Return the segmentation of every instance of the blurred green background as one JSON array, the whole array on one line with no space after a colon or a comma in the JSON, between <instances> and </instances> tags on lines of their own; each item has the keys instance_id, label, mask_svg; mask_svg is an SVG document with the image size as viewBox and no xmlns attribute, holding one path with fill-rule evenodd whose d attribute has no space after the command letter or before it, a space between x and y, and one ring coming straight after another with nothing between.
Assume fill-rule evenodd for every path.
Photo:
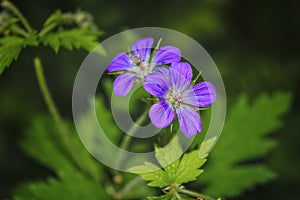
<instances>
[{"instance_id":1,"label":"blurred green background","mask_svg":"<svg viewBox=\"0 0 300 200\"><path fill-rule=\"evenodd\" d=\"M299 2L290 0L242 1L234 0L230 1L218 0L182 1L178 0L168 1L131 1L85 0L47 0L41 1L30 0L26 1L12 1L18 6L34 27L40 28L43 22L51 13L57 9L64 11L73 11L79 8L89 11L94 17L96 23L105 33L102 40L129 28L152 26L170 28L184 33L196 39L210 54L221 71L226 87L229 108L239 94L245 93L253 100L262 92L273 93L277 91L287 91L293 94L291 111L283 118L284 126L280 131L274 131L271 136L278 139L279 143L278 147L268 155L264 162L279 175L277 179L264 185L260 185L236 198L239 199L300 199L300 194L297 190L300 186L299 131L300 109L300 81L299 77L300 69L299 49L300 21ZM57 56L50 48L39 48L39 52L34 48L29 48L20 54L20 58L0 76L0 198L9 197L15 186L26 181L46 178L51 172L23 153L19 147L24 131L29 125L31 118L38 113L46 113L47 109L43 102L34 74L32 59L37 53L42 57L48 82L54 98L63 116L72 119L71 100L72 88L76 73L82 61L87 53L83 51L71 51L61 50Z\"/></svg>"}]
</instances>

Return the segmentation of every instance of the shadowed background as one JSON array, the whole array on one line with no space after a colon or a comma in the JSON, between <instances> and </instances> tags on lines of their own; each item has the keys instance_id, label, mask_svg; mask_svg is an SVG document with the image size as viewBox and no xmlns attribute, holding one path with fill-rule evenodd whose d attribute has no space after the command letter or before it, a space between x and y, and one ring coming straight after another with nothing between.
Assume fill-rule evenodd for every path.
<instances>
[{"instance_id":1,"label":"shadowed background","mask_svg":"<svg viewBox=\"0 0 300 200\"><path fill-rule=\"evenodd\" d=\"M262 92L273 93L277 91L285 91L292 92L293 96L291 111L283 118L284 126L281 130L275 131L271 136L279 139L279 145L264 160L270 168L278 172L278 178L266 184L257 186L238 197L237 199L284 199L288 198L299 199L300 195L297 191L300 185L300 174L298 170L300 166L298 141L300 140L299 130L300 110L299 105L300 79L299 42L300 26L299 2L290 0L286 1L281 0L271 1L237 1L207 0L183 2L178 0L168 1L133 1L129 3L125 1L91 0L69 0L63 1L53 0L35 1L14 1L35 28L40 28L43 22L51 13L57 9L64 11L73 11L79 8L89 11L94 17L96 23L105 33L101 38L102 40L129 28L152 26L174 29L194 38L209 52L222 73L226 88L230 107L239 94L245 93L253 100ZM42 100L34 73L32 57L38 54L42 57L48 82L54 98L63 116L71 119L71 97L73 84L77 70L86 55L84 51L69 51L62 49L57 56L51 49L41 47L38 51L34 48L29 48L21 53L20 57L1 75L0 84L0 198L9 197L13 189L20 183L26 181L46 178L51 172L23 153L19 146L24 131L29 125L31 118L38 113L46 113L47 109Z\"/></svg>"}]
</instances>

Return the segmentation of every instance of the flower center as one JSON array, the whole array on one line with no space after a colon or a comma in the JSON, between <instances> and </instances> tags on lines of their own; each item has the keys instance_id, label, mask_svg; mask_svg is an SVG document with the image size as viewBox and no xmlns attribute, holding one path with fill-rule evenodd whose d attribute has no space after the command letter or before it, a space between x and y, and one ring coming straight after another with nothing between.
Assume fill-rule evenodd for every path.
<instances>
[{"instance_id":1,"label":"flower center","mask_svg":"<svg viewBox=\"0 0 300 200\"><path fill-rule=\"evenodd\" d=\"M171 88L167 94L166 97L167 102L174 106L174 108L178 108L180 106L181 96L182 95L180 91L175 90Z\"/></svg>"},{"instance_id":2,"label":"flower center","mask_svg":"<svg viewBox=\"0 0 300 200\"><path fill-rule=\"evenodd\" d=\"M134 56L132 57L134 64L134 71L139 78L144 79L144 77L152 72L151 68L150 67L149 68L150 64L144 61L139 57L138 56Z\"/></svg>"}]
</instances>

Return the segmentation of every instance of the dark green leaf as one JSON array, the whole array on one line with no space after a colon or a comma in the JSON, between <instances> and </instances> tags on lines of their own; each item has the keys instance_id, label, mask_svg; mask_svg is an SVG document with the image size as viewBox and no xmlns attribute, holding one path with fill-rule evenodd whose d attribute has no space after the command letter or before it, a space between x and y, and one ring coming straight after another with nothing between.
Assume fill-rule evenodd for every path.
<instances>
[{"instance_id":1,"label":"dark green leaf","mask_svg":"<svg viewBox=\"0 0 300 200\"><path fill-rule=\"evenodd\" d=\"M14 198L16 200L38 199L43 200L50 200L65 199L80 200L85 199L89 200L100 199L108 199L106 200L112 199L105 191L103 187L97 183L87 178L77 171L68 169L68 170L59 172L59 179L50 178L45 182L41 182L26 184L16 190Z\"/></svg>"},{"instance_id":2,"label":"dark green leaf","mask_svg":"<svg viewBox=\"0 0 300 200\"><path fill-rule=\"evenodd\" d=\"M88 51L90 51L94 49L99 43L98 42L98 37L103 33L99 32L93 32L86 29L74 28L75 29L68 30L60 29L56 32L52 32L47 34L41 38L41 42L46 46L49 46L53 48L57 54L59 50L62 46L63 47L69 50L78 49L84 49ZM99 45L95 51L97 52L104 55L105 53L104 49L100 46Z\"/></svg>"},{"instance_id":3,"label":"dark green leaf","mask_svg":"<svg viewBox=\"0 0 300 200\"><path fill-rule=\"evenodd\" d=\"M206 193L215 196L230 197L239 194L243 191L252 187L256 184L265 182L275 177L275 175L272 171L262 164L241 164L244 162L262 157L272 150L277 143L275 140L266 136L273 131L278 129L282 124L280 117L288 111L290 103L290 95L286 93L276 93L272 97L265 95L258 96L254 103L251 106L245 96L241 96L230 111L221 136L219 141L210 155L210 159L205 172L198 181L207 184Z\"/></svg>"}]
</instances>

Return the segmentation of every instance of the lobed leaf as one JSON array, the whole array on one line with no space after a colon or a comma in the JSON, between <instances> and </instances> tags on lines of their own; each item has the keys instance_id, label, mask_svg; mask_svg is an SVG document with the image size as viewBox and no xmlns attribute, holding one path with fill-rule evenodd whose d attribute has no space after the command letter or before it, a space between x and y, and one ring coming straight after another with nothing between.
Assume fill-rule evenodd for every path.
<instances>
[{"instance_id":1,"label":"lobed leaf","mask_svg":"<svg viewBox=\"0 0 300 200\"><path fill-rule=\"evenodd\" d=\"M96 46L97 48L96 51L101 54L105 56L105 52L104 49L100 46L97 47L98 44L98 36L102 34L101 32L93 32L86 29L76 28L69 30L60 29L56 32L52 32L47 34L41 38L41 42L46 46L48 46L52 47L57 54L59 50L62 46L63 47L69 50L78 49L84 49L88 51L92 51Z\"/></svg>"},{"instance_id":2,"label":"lobed leaf","mask_svg":"<svg viewBox=\"0 0 300 200\"><path fill-rule=\"evenodd\" d=\"M205 163L206 159L204 158L199 158L199 150L196 150L189 153L183 155L182 158L178 158L182 153L182 149L180 145L177 137L174 137L170 144L163 148L155 147L156 151L156 158L159 163L164 167L161 169L156 165L152 163L147 162L143 165L134 167L128 170L131 172L138 174L145 180L150 181L149 186L163 188L174 184L179 185L195 180L203 171L203 170L198 169Z\"/></svg>"},{"instance_id":3,"label":"lobed leaf","mask_svg":"<svg viewBox=\"0 0 300 200\"><path fill-rule=\"evenodd\" d=\"M246 96L241 96L233 106L229 113L220 139L210 155L210 159L205 172L198 181L207 185L206 189L206 193L216 196L229 197L235 196L259 183L264 183L275 177L275 173L261 163L251 162L252 161L266 155L275 147L277 143L275 139L267 137L271 132L281 127L282 123L280 117L289 110L291 96L287 93L277 93L272 96L262 95L258 96L251 106Z\"/></svg>"},{"instance_id":4,"label":"lobed leaf","mask_svg":"<svg viewBox=\"0 0 300 200\"><path fill-rule=\"evenodd\" d=\"M58 179L54 178L50 178L45 182L39 182L26 184L17 189L15 192L14 200L33 199L47 200L68 199L76 200L89 199L108 199L106 200L112 199L98 183L91 180L87 178L77 171L73 169L66 170L60 171Z\"/></svg>"},{"instance_id":5,"label":"lobed leaf","mask_svg":"<svg viewBox=\"0 0 300 200\"><path fill-rule=\"evenodd\" d=\"M1 38L0 41L0 58L1 56L0 63L0 75L4 70L4 69L10 65L13 60L16 60L20 53L20 52L24 46L24 39L20 37L14 36L6 36L8 37Z\"/></svg>"}]
</instances>

